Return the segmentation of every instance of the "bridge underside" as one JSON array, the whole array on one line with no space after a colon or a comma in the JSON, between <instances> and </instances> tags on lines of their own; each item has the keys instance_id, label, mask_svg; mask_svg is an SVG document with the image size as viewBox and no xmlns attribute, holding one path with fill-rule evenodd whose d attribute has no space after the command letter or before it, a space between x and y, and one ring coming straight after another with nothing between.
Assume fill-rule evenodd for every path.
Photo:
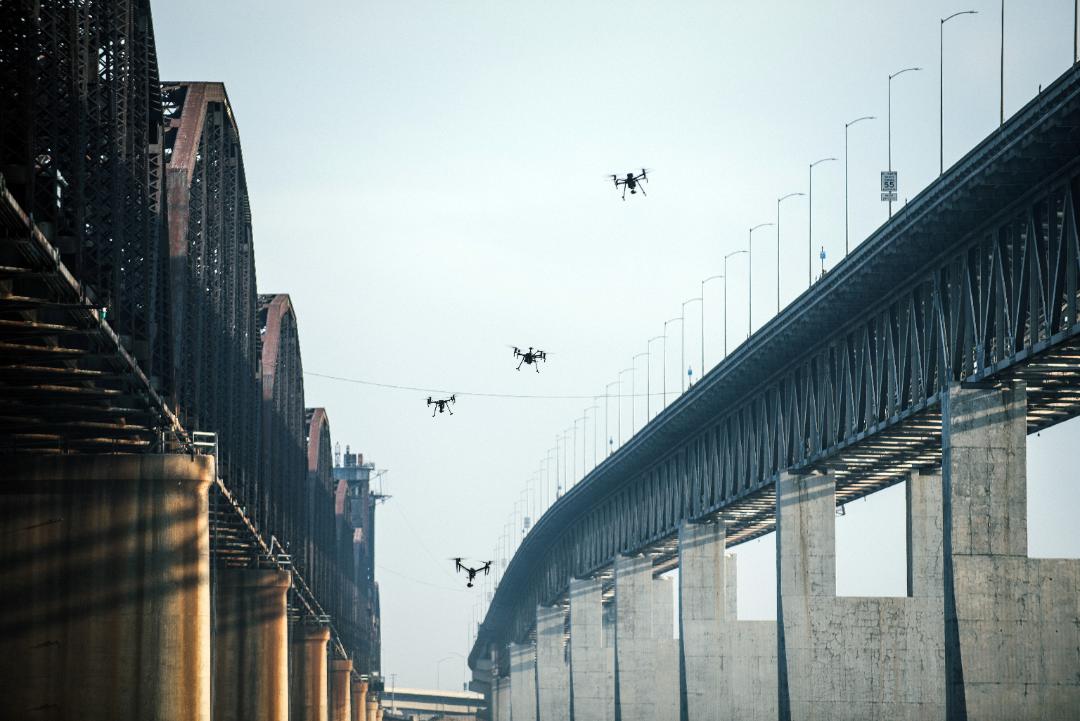
<instances>
[{"instance_id":1,"label":"bridge underside","mask_svg":"<svg viewBox=\"0 0 1080 721\"><path fill-rule=\"evenodd\" d=\"M775 529L775 485L781 473L829 472L836 482L836 503L842 504L903 481L912 470L941 466L941 395L954 386L1004 385L1019 380L1027 384L1027 429L1031 433L1080 414L1080 243L1077 233L1080 198L1080 69L1074 67L944 174L779 315L775 317L567 493L534 525L505 572L473 648L474 658L488 642L521 640L532 634L536 606L565 601L572 578L609 577L619 554L648 552L657 575L677 566L677 536L682 522L723 519L729 546L758 537Z\"/></svg>"}]
</instances>

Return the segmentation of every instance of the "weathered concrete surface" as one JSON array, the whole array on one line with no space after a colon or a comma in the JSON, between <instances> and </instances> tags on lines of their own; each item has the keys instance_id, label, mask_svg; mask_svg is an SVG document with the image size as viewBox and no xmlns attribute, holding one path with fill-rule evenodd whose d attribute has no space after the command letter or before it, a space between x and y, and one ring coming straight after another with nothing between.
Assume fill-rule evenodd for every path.
<instances>
[{"instance_id":1,"label":"weathered concrete surface","mask_svg":"<svg viewBox=\"0 0 1080 721\"><path fill-rule=\"evenodd\" d=\"M352 721L367 721L367 697L368 681L364 680L354 680L352 683L351 700L352 716Z\"/></svg>"},{"instance_id":2,"label":"weathered concrete surface","mask_svg":"<svg viewBox=\"0 0 1080 721\"><path fill-rule=\"evenodd\" d=\"M511 717L511 683L509 677L498 677L493 684L495 699L493 721L510 721Z\"/></svg>"},{"instance_id":3,"label":"weathered concrete surface","mask_svg":"<svg viewBox=\"0 0 1080 721\"><path fill-rule=\"evenodd\" d=\"M327 650L330 634L328 628L294 625L290 642L289 692L290 712L290 721L328 721L328 683Z\"/></svg>"},{"instance_id":4,"label":"weathered concrete surface","mask_svg":"<svg viewBox=\"0 0 1080 721\"><path fill-rule=\"evenodd\" d=\"M509 647L510 661L510 711L513 721L537 721L536 668L536 648L532 643L522 644L511 643Z\"/></svg>"},{"instance_id":5,"label":"weathered concrete surface","mask_svg":"<svg viewBox=\"0 0 1080 721\"><path fill-rule=\"evenodd\" d=\"M654 579L652 575L652 560L645 556L617 556L615 562L615 597L616 601L615 646L615 673L617 718L621 721L679 721L680 708L678 644L673 633L673 592L671 579Z\"/></svg>"},{"instance_id":6,"label":"weathered concrete surface","mask_svg":"<svg viewBox=\"0 0 1080 721\"><path fill-rule=\"evenodd\" d=\"M779 718L797 720L866 720L941 719L944 715L944 650L942 580L939 550L941 546L940 477L916 475L909 481L912 513L909 519L910 544L916 560L909 575L920 596L909 598L835 598L835 485L830 475L794 476L783 474L777 485L777 505L781 635L779 646Z\"/></svg>"},{"instance_id":7,"label":"weathered concrete surface","mask_svg":"<svg viewBox=\"0 0 1080 721\"><path fill-rule=\"evenodd\" d=\"M291 575L288 571L222 568L216 571L213 591L215 600L214 637L213 721L245 721L250 718L271 721L288 721L288 637L287 594L291 584Z\"/></svg>"},{"instance_id":8,"label":"weathered concrete surface","mask_svg":"<svg viewBox=\"0 0 1080 721\"><path fill-rule=\"evenodd\" d=\"M726 719L745 721L775 721L777 714L777 644L776 621L737 621L736 560L734 556L725 557L725 526L720 522L709 524L682 524L679 537L680 573L680 637L683 671L683 701L690 721L708 721Z\"/></svg>"},{"instance_id":9,"label":"weathered concrete surface","mask_svg":"<svg viewBox=\"0 0 1080 721\"><path fill-rule=\"evenodd\" d=\"M537 660L537 681L539 716L540 721L570 721L570 669L568 661L569 654L565 641L566 610L562 605L549 607L539 606L537 612L536 644Z\"/></svg>"},{"instance_id":10,"label":"weathered concrete surface","mask_svg":"<svg viewBox=\"0 0 1080 721\"><path fill-rule=\"evenodd\" d=\"M605 644L602 592L602 582L598 579L573 579L570 583L570 664L573 717L576 721L612 721L614 717L614 644Z\"/></svg>"},{"instance_id":11,"label":"weathered concrete surface","mask_svg":"<svg viewBox=\"0 0 1080 721\"><path fill-rule=\"evenodd\" d=\"M382 710L379 703L379 699L369 694L366 704L366 709L367 721L377 721L382 716Z\"/></svg>"},{"instance_id":12,"label":"weathered concrete surface","mask_svg":"<svg viewBox=\"0 0 1080 721\"><path fill-rule=\"evenodd\" d=\"M1026 719L1080 719L1080 561L1027 558L1026 420L1026 390L1022 383L1005 390L949 390L943 415L946 540L945 545L946 647L949 719L1000 721Z\"/></svg>"},{"instance_id":13,"label":"weathered concrete surface","mask_svg":"<svg viewBox=\"0 0 1080 721\"><path fill-rule=\"evenodd\" d=\"M350 721L351 713L351 683L352 661L348 659L333 659L330 665L330 721Z\"/></svg>"},{"instance_id":14,"label":"weathered concrete surface","mask_svg":"<svg viewBox=\"0 0 1080 721\"><path fill-rule=\"evenodd\" d=\"M204 455L116 455L0 458L0 589L4 589L0 622L0 718L102 721L121 719L154 719L158 721L209 721L211 713L210 595L209 582L208 490L215 474L213 458Z\"/></svg>"}]
</instances>

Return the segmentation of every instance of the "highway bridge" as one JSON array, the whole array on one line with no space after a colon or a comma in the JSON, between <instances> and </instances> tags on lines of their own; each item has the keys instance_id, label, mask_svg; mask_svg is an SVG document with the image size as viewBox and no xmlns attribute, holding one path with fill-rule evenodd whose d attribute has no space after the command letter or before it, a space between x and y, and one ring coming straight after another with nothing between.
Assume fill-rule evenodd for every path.
<instances>
[{"instance_id":1,"label":"highway bridge","mask_svg":"<svg viewBox=\"0 0 1080 721\"><path fill-rule=\"evenodd\" d=\"M0 623L0 719L121 719L377 719L380 687L378 587L374 579L372 465L349 451L335 464L326 409L305 407L298 312L286 293L262 293L257 285L253 228L237 120L221 82L160 82L149 0L93 0L79 3L14 1L0 4L0 533L0 587L5 591Z\"/></svg>"},{"instance_id":2,"label":"highway bridge","mask_svg":"<svg viewBox=\"0 0 1080 721\"><path fill-rule=\"evenodd\" d=\"M1080 562L1027 559L1024 436L1075 416L1080 408L1080 354L1078 213L1080 185L1080 67L1074 66L926 188L832 269L553 504L522 542L498 585L469 656L476 689L487 693L492 718L665 719L774 718L1077 718L1080 713L1080 618L1074 601L1080 588ZM833 507L901 482L908 486L909 597L905 599L835 599L833 572ZM738 622L733 614L734 580L723 549L777 530L778 621ZM670 580L659 576L680 566L680 641L673 640Z\"/></svg>"}]
</instances>

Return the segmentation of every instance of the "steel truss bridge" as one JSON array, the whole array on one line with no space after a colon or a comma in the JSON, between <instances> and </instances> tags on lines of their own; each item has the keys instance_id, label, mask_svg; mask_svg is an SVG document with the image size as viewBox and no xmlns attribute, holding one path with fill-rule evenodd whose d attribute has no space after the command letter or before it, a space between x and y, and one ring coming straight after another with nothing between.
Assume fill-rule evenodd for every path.
<instances>
[{"instance_id":1,"label":"steel truss bridge","mask_svg":"<svg viewBox=\"0 0 1080 721\"><path fill-rule=\"evenodd\" d=\"M298 324L288 295L257 293L251 217L238 129L223 85L216 83L160 83L149 0L92 0L85 2L14 0L0 4L0 315L0 453L214 452L219 476L211 494L211 552L216 566L286 568L294 572L289 609L295 618L331 626L337 652L355 661L357 672L378 669L378 587L341 560L354 554L339 541L329 424L323 409L305 409Z\"/></svg>"},{"instance_id":2,"label":"steel truss bridge","mask_svg":"<svg viewBox=\"0 0 1080 721\"><path fill-rule=\"evenodd\" d=\"M525 641L535 624L537 606L562 602L573 577L611 577L615 555L650 552L657 575L677 566L677 533L682 521L724 520L730 546L774 530L774 485L781 471L829 470L837 479L837 503L844 503L903 481L911 469L941 464L940 395L951 384L1003 383L1018 378L1028 383L1028 428L1032 433L1080 413L1080 356L1078 206L1080 202L1080 66L1074 66L903 208L826 275L758 331L562 497L542 517L521 544L499 584L470 655L471 667L494 645Z\"/></svg>"}]
</instances>

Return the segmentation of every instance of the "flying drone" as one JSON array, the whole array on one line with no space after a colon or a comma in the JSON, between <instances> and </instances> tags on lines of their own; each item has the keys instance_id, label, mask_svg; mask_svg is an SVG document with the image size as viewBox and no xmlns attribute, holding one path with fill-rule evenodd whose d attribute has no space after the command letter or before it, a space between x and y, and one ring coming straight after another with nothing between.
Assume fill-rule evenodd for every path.
<instances>
[{"instance_id":1,"label":"flying drone","mask_svg":"<svg viewBox=\"0 0 1080 721\"><path fill-rule=\"evenodd\" d=\"M430 396L427 399L427 406L435 405L437 410L433 410L433 418L436 413L441 413L446 411L453 415L450 405L456 403L456 395L452 395L448 398L444 399L437 399L433 400Z\"/></svg>"},{"instance_id":2,"label":"flying drone","mask_svg":"<svg viewBox=\"0 0 1080 721\"><path fill-rule=\"evenodd\" d=\"M647 175L648 169L642 168L641 173L636 175L632 172L626 174L625 178L620 178L614 174L609 175L616 188L622 187L622 200L625 201L626 189L630 189L631 194L636 194L638 188L640 188L643 196L647 195L641 183L648 181Z\"/></svg>"},{"instance_id":3,"label":"flying drone","mask_svg":"<svg viewBox=\"0 0 1080 721\"><path fill-rule=\"evenodd\" d=\"M546 361L547 352L542 350L536 349L529 347L527 351L523 352L518 347L513 346L514 358L521 357L516 370L520 370L522 364L531 365L536 365L535 369L538 374L539 370L539 361Z\"/></svg>"},{"instance_id":4,"label":"flying drone","mask_svg":"<svg viewBox=\"0 0 1080 721\"><path fill-rule=\"evenodd\" d=\"M467 587L473 587L473 581L478 573L483 572L486 576L490 571L492 561L488 561L476 568L469 567L462 564L463 558L454 558L456 571L466 571L468 578Z\"/></svg>"}]
</instances>

